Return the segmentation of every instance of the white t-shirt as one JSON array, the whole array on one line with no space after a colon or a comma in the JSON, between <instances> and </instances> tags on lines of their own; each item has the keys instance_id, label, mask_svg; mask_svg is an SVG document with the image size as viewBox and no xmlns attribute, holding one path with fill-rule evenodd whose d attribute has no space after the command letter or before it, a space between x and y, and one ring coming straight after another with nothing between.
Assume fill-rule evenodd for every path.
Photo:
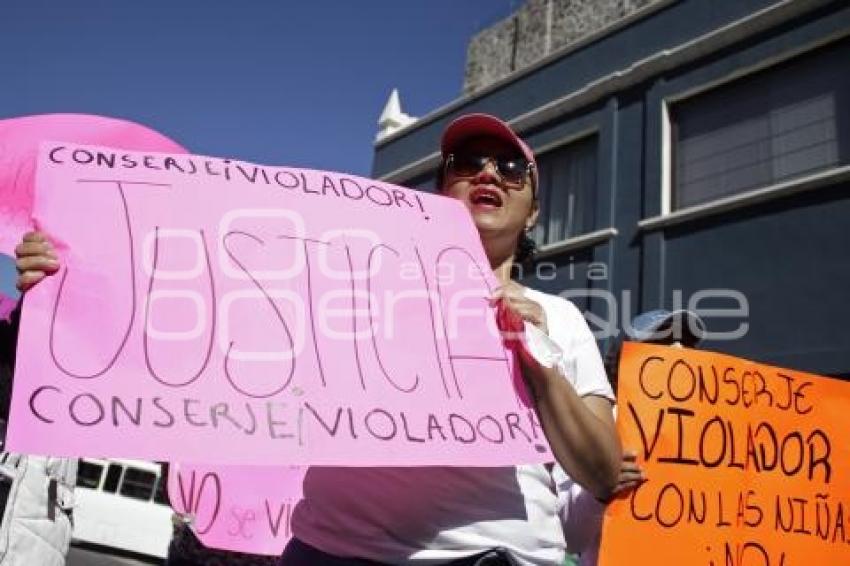
<instances>
[{"instance_id":1,"label":"white t-shirt","mask_svg":"<svg viewBox=\"0 0 850 566\"><path fill-rule=\"evenodd\" d=\"M591 493L570 478L562 468L556 464L553 468L552 474L558 491L559 506L558 512L564 532L565 539L570 552L580 554L579 566L595 566L597 563L602 522L605 509L605 505L594 497Z\"/></svg>"},{"instance_id":2,"label":"white t-shirt","mask_svg":"<svg viewBox=\"0 0 850 566\"><path fill-rule=\"evenodd\" d=\"M515 560L521 565L554 565L563 563L566 545L558 514L559 505L553 477L543 464L511 467L407 467L359 468L315 467L308 470L304 483L304 498L296 507L293 518L293 535L306 543L335 556L365 558L395 564L438 564L500 546L508 549ZM563 351L562 369L568 367L575 371L562 371L580 396L597 395L614 400L596 343L582 315L574 305L563 298L528 289L526 296L542 305L546 314L550 337Z\"/></svg>"}]
</instances>

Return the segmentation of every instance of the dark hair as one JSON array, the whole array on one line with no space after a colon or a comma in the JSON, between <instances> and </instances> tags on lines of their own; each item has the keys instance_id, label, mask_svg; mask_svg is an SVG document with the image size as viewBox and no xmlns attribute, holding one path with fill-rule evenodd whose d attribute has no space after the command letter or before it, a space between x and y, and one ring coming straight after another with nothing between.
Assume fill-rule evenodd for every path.
<instances>
[{"instance_id":1,"label":"dark hair","mask_svg":"<svg viewBox=\"0 0 850 566\"><path fill-rule=\"evenodd\" d=\"M514 256L514 261L524 267L528 267L533 263L537 249L537 243L529 236L527 232L522 232L519 237L517 243Z\"/></svg>"},{"instance_id":2,"label":"dark hair","mask_svg":"<svg viewBox=\"0 0 850 566\"><path fill-rule=\"evenodd\" d=\"M436 172L435 189L437 193L442 193L444 189L446 162L446 158L442 155Z\"/></svg>"}]
</instances>

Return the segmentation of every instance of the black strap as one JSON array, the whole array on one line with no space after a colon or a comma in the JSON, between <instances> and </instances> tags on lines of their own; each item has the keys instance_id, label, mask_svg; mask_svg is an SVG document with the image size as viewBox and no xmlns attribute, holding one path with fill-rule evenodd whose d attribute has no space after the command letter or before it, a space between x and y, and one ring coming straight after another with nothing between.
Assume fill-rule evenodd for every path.
<instances>
[{"instance_id":1,"label":"black strap","mask_svg":"<svg viewBox=\"0 0 850 566\"><path fill-rule=\"evenodd\" d=\"M8 418L13 378L13 370L15 366L15 357L20 317L21 301L8 320L0 320L0 419L6 420Z\"/></svg>"},{"instance_id":2,"label":"black strap","mask_svg":"<svg viewBox=\"0 0 850 566\"><path fill-rule=\"evenodd\" d=\"M384 563L367 559L359 558L338 557L324 552L294 537L288 543L281 558L280 564L296 566L389 566Z\"/></svg>"},{"instance_id":3,"label":"black strap","mask_svg":"<svg viewBox=\"0 0 850 566\"><path fill-rule=\"evenodd\" d=\"M48 494L47 509L48 519L55 522L56 518L56 511L58 500L58 480L51 478L48 484Z\"/></svg>"},{"instance_id":4,"label":"black strap","mask_svg":"<svg viewBox=\"0 0 850 566\"><path fill-rule=\"evenodd\" d=\"M497 547L472 556L454 560L445 564L447 566L514 566L515 563L511 559L507 550L501 547Z\"/></svg>"}]
</instances>

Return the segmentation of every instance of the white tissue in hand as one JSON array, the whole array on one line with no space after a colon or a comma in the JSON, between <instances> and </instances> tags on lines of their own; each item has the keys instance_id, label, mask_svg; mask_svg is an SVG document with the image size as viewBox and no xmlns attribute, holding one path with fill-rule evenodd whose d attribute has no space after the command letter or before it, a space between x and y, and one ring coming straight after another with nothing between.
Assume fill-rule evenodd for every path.
<instances>
[{"instance_id":1,"label":"white tissue in hand","mask_svg":"<svg viewBox=\"0 0 850 566\"><path fill-rule=\"evenodd\" d=\"M525 344L527 349L534 359L544 367L551 368L559 364L563 359L564 353L560 346L555 342L537 326L526 321L525 324Z\"/></svg>"}]
</instances>

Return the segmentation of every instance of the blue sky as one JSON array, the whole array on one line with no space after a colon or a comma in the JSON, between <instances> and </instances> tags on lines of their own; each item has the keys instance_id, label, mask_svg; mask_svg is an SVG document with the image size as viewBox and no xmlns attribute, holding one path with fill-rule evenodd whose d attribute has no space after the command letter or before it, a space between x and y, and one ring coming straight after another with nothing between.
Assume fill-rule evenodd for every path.
<instances>
[{"instance_id":1,"label":"blue sky","mask_svg":"<svg viewBox=\"0 0 850 566\"><path fill-rule=\"evenodd\" d=\"M460 96L467 43L474 33L511 13L519 0L310 0L298 2L279 0L144 0L0 0L0 78L0 118L48 112L81 112L127 118L149 126L173 138L196 153L233 157L250 161L369 174L377 119L393 86L399 88L405 112L420 116ZM10 292L12 273L9 262L0 260L0 291Z\"/></svg>"}]
</instances>

